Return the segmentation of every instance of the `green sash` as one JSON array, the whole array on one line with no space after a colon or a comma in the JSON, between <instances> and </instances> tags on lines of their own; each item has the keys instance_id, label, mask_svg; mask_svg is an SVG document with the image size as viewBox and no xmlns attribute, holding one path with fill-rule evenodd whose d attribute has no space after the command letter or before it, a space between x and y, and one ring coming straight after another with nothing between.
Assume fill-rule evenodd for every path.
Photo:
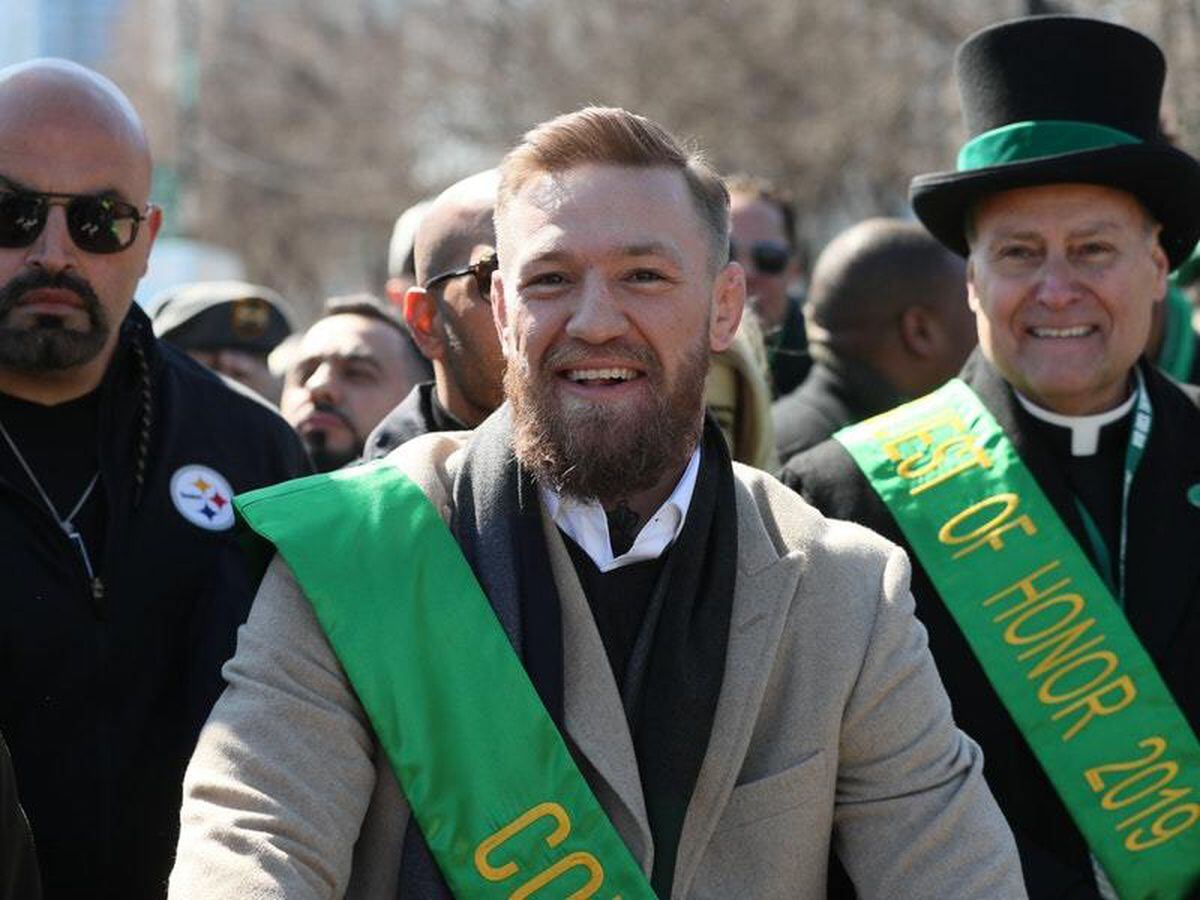
<instances>
[{"instance_id":1,"label":"green sash","mask_svg":"<svg viewBox=\"0 0 1200 900\"><path fill-rule=\"evenodd\" d=\"M1200 744L1105 584L1061 520L1005 434L971 389L956 378L933 394L835 434L888 507L968 641L993 686L1020 729L1123 900L1184 897L1200 886Z\"/></svg>"},{"instance_id":2,"label":"green sash","mask_svg":"<svg viewBox=\"0 0 1200 900\"><path fill-rule=\"evenodd\" d=\"M274 544L302 586L381 743L432 852L455 895L474 898L595 897L611 900L654 897L648 882L587 785L539 698L451 533L419 487L385 461L350 470L300 479L239 496L234 503L250 527Z\"/></svg>"}]
</instances>

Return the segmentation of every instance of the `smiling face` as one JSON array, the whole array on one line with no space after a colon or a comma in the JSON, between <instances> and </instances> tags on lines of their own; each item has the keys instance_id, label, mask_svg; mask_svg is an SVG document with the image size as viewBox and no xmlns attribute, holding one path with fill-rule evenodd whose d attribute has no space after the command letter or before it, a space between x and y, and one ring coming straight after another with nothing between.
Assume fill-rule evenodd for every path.
<instances>
[{"instance_id":1,"label":"smiling face","mask_svg":"<svg viewBox=\"0 0 1200 900\"><path fill-rule=\"evenodd\" d=\"M976 315L981 350L1013 387L1042 407L1067 415L1085 415L1114 408L1126 397L1130 370L1145 348L1154 303L1161 301L1166 289L1167 261L1157 239L1158 228L1135 198L1126 192L1096 185L1058 184L1000 192L981 201L974 211L968 279L970 305Z\"/></svg>"},{"instance_id":2,"label":"smiling face","mask_svg":"<svg viewBox=\"0 0 1200 900\"><path fill-rule=\"evenodd\" d=\"M675 477L696 444L702 419L704 382L710 352L727 348L739 321L745 292L741 268L728 264L714 274L711 235L702 222L681 173L670 168L636 168L591 164L532 177L508 203L498 223L501 270L493 280L494 311L508 365L504 388L515 412L517 456L538 476L566 493L606 500L650 489L662 480Z\"/></svg>"}]
</instances>

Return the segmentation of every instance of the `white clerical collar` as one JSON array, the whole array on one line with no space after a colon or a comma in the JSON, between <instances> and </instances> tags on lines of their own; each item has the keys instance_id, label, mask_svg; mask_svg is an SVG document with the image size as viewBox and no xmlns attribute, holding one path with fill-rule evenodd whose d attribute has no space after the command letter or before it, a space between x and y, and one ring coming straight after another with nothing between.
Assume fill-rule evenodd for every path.
<instances>
[{"instance_id":1,"label":"white clerical collar","mask_svg":"<svg viewBox=\"0 0 1200 900\"><path fill-rule=\"evenodd\" d=\"M582 500L563 496L544 486L539 486L540 497L544 507L556 525L586 552L601 572L608 572L627 565L659 557L678 536L683 527L694 491L700 460L700 450L698 445L673 492L644 525L628 551L615 558L612 553L607 517L601 505L595 500Z\"/></svg>"},{"instance_id":2,"label":"white clerical collar","mask_svg":"<svg viewBox=\"0 0 1200 900\"><path fill-rule=\"evenodd\" d=\"M1130 413L1136 401L1137 391L1133 390L1127 400L1112 410L1088 416L1068 416L1056 413L1038 406L1020 393L1014 390L1017 398L1026 411L1036 418L1071 431L1071 451L1073 456L1080 457L1093 455L1097 452L1102 428L1121 419Z\"/></svg>"}]
</instances>

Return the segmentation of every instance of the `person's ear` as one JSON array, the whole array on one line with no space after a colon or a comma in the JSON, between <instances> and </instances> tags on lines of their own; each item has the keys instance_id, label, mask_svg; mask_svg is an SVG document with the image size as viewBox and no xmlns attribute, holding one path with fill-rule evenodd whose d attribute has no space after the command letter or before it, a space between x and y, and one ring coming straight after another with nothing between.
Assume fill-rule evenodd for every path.
<instances>
[{"instance_id":1,"label":"person's ear","mask_svg":"<svg viewBox=\"0 0 1200 900\"><path fill-rule=\"evenodd\" d=\"M154 204L150 204L142 226L148 236L147 243L139 277L144 276L148 269L149 256L157 236L161 228L163 220L163 211L161 207Z\"/></svg>"},{"instance_id":2,"label":"person's ear","mask_svg":"<svg viewBox=\"0 0 1200 900\"><path fill-rule=\"evenodd\" d=\"M1151 248L1151 256L1155 271L1155 288L1154 293L1155 303L1164 300L1168 287L1168 278L1170 267L1167 257L1159 238L1161 230L1160 225L1154 235Z\"/></svg>"},{"instance_id":3,"label":"person's ear","mask_svg":"<svg viewBox=\"0 0 1200 900\"><path fill-rule=\"evenodd\" d=\"M408 288L413 286L411 279L400 277L390 277L385 284L385 293L388 302L403 318L405 306L405 298Z\"/></svg>"},{"instance_id":4,"label":"person's ear","mask_svg":"<svg viewBox=\"0 0 1200 900\"><path fill-rule=\"evenodd\" d=\"M980 306L975 283L975 270L973 258L969 256L966 263L965 277L966 281L968 306L974 314L978 315L980 310Z\"/></svg>"},{"instance_id":5,"label":"person's ear","mask_svg":"<svg viewBox=\"0 0 1200 900\"><path fill-rule=\"evenodd\" d=\"M718 274L714 282L709 325L709 346L711 351L715 353L724 351L731 344L738 329L744 309L746 297L746 287L744 270L737 264L732 262L725 265Z\"/></svg>"},{"instance_id":6,"label":"person's ear","mask_svg":"<svg viewBox=\"0 0 1200 900\"><path fill-rule=\"evenodd\" d=\"M901 314L899 320L899 330L902 342L912 356L922 359L929 359L937 354L941 335L941 324L934 313L926 308L918 305L906 308Z\"/></svg>"},{"instance_id":7,"label":"person's ear","mask_svg":"<svg viewBox=\"0 0 1200 900\"><path fill-rule=\"evenodd\" d=\"M510 313L504 281L499 269L492 274L490 302L494 323L503 355L507 358L513 350L510 339L509 322Z\"/></svg>"},{"instance_id":8,"label":"person's ear","mask_svg":"<svg viewBox=\"0 0 1200 900\"><path fill-rule=\"evenodd\" d=\"M423 355L432 361L442 359L446 350L438 319L439 315L435 301L431 294L423 288L413 286L406 291L403 298L403 317L414 340Z\"/></svg>"}]
</instances>

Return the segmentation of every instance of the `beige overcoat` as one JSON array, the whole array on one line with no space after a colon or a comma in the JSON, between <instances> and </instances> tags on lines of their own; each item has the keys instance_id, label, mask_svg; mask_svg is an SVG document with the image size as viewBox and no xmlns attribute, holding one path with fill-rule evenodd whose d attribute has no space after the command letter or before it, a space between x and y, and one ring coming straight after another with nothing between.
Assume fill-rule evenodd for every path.
<instances>
[{"instance_id":1,"label":"beige overcoat","mask_svg":"<svg viewBox=\"0 0 1200 900\"><path fill-rule=\"evenodd\" d=\"M956 729L908 589L909 565L904 553L860 526L827 520L768 475L735 464L739 558L726 668L709 747L682 830L672 897L753 900L823 898L831 839L864 898L1022 898L1025 894L1013 839L982 777L980 750ZM350 686L289 568L277 558L269 570L225 673L229 686L211 714L187 773L180 844L169 896L178 899L349 898L395 900L402 842L410 810ZM566 733L586 777L630 850L649 874L654 855L630 732L607 658L561 536L547 519L545 533L563 609ZM417 481L445 515L465 435L434 434L407 443L387 458Z\"/></svg>"}]
</instances>

